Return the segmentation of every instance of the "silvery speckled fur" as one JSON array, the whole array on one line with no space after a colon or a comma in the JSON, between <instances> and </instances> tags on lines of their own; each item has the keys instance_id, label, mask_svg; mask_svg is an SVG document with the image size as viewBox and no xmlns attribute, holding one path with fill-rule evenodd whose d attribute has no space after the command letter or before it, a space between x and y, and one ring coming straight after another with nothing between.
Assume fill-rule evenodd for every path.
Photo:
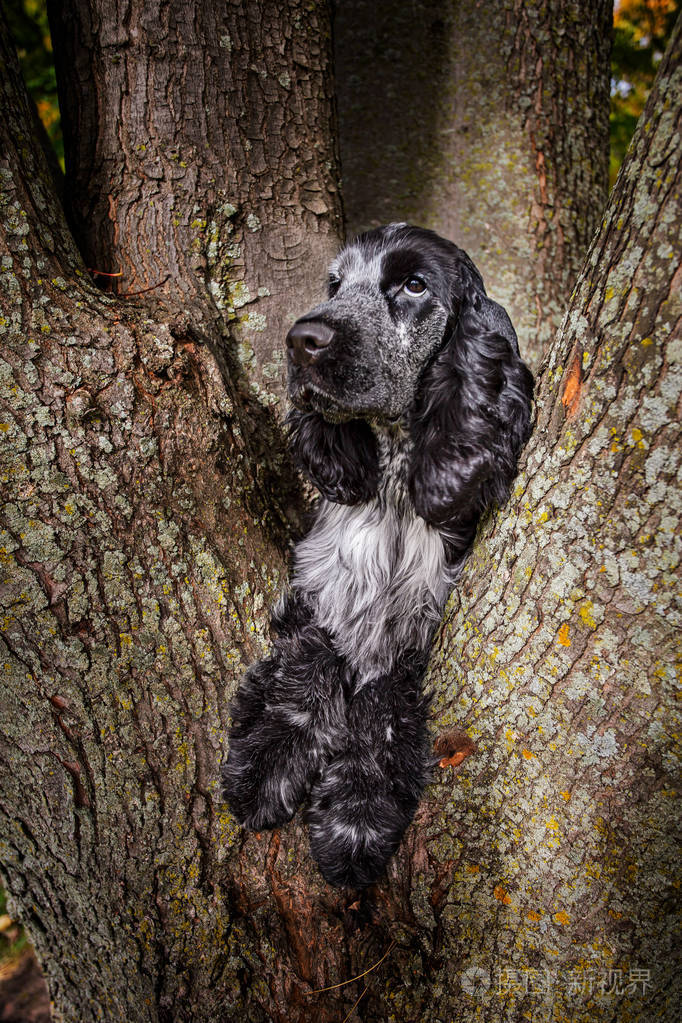
<instances>
[{"instance_id":1,"label":"silvery speckled fur","mask_svg":"<svg viewBox=\"0 0 682 1023\"><path fill-rule=\"evenodd\" d=\"M296 546L292 585L315 602L317 623L329 631L339 652L351 663L364 666L358 680L360 685L390 670L401 651L411 647L424 648L441 617L442 608L454 581L454 573L449 570L440 533L415 514L407 490L407 454L411 445L406 435L377 428L382 474L377 497L363 503L349 506L322 500L311 533Z\"/></svg>"},{"instance_id":2,"label":"silvery speckled fur","mask_svg":"<svg viewBox=\"0 0 682 1023\"><path fill-rule=\"evenodd\" d=\"M505 502L521 449L530 431L532 378L519 356L515 333L504 310L487 297L480 275L464 252L433 233L398 223L364 234L342 250L330 269L330 297L295 323L288 336L291 446L297 462L323 494L310 533L296 546L291 583L274 612L272 656L250 667L233 703L229 758L223 772L225 794L238 819L255 830L285 823L306 798L311 851L330 883L365 886L379 878L412 818L433 762L426 722L428 703L421 688L432 638L446 600L470 548L482 511Z\"/></svg>"}]
</instances>

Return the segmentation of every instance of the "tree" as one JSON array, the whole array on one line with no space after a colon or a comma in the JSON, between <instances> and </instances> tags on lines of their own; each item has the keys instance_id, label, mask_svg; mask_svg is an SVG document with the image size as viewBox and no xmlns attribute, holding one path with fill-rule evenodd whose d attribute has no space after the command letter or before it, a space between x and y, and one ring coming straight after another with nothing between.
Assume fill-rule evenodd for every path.
<instances>
[{"instance_id":1,"label":"tree","mask_svg":"<svg viewBox=\"0 0 682 1023\"><path fill-rule=\"evenodd\" d=\"M312 280L339 227L325 6L290 1L285 7L253 2L213 10L212 6L129 4L126 27L133 45L123 49L106 4L68 4L60 47L79 89L65 97L67 180L78 183L69 215L90 268L123 273L118 296L97 290L72 240L31 127L30 111L6 35L2 39L2 199L4 495L2 514L5 612L0 856L11 896L21 910L47 970L57 1019L157 1020L342 1019L367 987L359 1009L366 1020L466 1018L674 1019L668 888L675 845L671 813L670 715L674 486L680 311L678 262L680 32L673 42L538 387L538 422L509 508L487 525L448 612L432 662L437 740L454 768L444 767L382 886L363 899L327 888L310 864L300 821L272 834L244 835L219 801L215 783L226 729L227 701L245 666L266 646L266 610L284 574L287 540L302 504L264 381L294 281L297 310L312 302ZM283 103L291 153L271 153L257 135ZM276 269L288 237L310 247L281 278ZM239 117L236 97L249 71L264 91ZM93 86L77 58L85 42L93 55ZM139 109L119 83L141 82ZM244 357L245 338L264 340L253 359ZM361 981L317 994L376 965ZM265 40L263 65L254 60L256 38Z\"/></svg>"},{"instance_id":2,"label":"tree","mask_svg":"<svg viewBox=\"0 0 682 1023\"><path fill-rule=\"evenodd\" d=\"M613 4L608 0L586 5L565 0L506 0L482 5L475 0L432 0L416 5L366 0L348 0L336 6L335 23L338 104L345 207L350 231L404 218L459 240L481 269L485 281L494 283L497 297L510 311L525 356L536 371L556 332L608 196L608 135L609 57Z\"/></svg>"}]
</instances>

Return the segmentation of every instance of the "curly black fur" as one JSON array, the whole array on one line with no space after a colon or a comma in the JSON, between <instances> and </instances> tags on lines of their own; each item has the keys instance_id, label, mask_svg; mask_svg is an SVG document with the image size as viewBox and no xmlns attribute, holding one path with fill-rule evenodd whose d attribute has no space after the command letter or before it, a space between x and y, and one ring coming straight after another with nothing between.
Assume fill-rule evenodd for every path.
<instances>
[{"instance_id":1,"label":"curly black fur","mask_svg":"<svg viewBox=\"0 0 682 1023\"><path fill-rule=\"evenodd\" d=\"M327 422L320 413L292 409L287 418L291 451L299 467L315 484L325 499L344 504L353 504L368 500L376 494L379 480L377 441L369 424L359 419L337 424Z\"/></svg>"}]
</instances>

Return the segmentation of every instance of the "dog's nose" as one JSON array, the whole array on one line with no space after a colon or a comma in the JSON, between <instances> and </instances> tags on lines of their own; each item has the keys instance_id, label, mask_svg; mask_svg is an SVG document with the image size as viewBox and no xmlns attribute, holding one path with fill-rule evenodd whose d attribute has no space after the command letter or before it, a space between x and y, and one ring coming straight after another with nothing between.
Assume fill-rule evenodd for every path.
<instances>
[{"instance_id":1,"label":"dog's nose","mask_svg":"<svg viewBox=\"0 0 682 1023\"><path fill-rule=\"evenodd\" d=\"M292 327L287 335L286 342L289 356L294 363L301 366L308 365L315 360L324 349L328 347L334 336L334 330L323 322L314 321L297 321Z\"/></svg>"}]
</instances>

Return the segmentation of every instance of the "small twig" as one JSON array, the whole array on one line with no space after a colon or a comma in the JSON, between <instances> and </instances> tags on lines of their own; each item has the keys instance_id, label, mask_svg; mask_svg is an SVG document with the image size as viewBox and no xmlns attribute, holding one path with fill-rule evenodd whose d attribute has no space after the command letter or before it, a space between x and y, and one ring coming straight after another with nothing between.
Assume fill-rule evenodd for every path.
<instances>
[{"instance_id":1,"label":"small twig","mask_svg":"<svg viewBox=\"0 0 682 1023\"><path fill-rule=\"evenodd\" d=\"M118 297L123 298L135 297L144 294L162 286L170 279L170 273L165 278L156 284L141 290L134 292L124 292Z\"/></svg>"},{"instance_id":2,"label":"small twig","mask_svg":"<svg viewBox=\"0 0 682 1023\"><path fill-rule=\"evenodd\" d=\"M378 967L387 957L397 942L393 938L386 952L379 961L374 964L362 973L345 981L329 986L307 992L308 995L334 990L361 979L366 976Z\"/></svg>"},{"instance_id":3,"label":"small twig","mask_svg":"<svg viewBox=\"0 0 682 1023\"><path fill-rule=\"evenodd\" d=\"M151 286L141 290L133 292L126 292L122 293L117 297L124 298L135 297L146 293L162 286L170 279L170 273L163 280ZM88 267L87 271L94 275L112 278L119 278L123 276L123 271L119 271L111 273Z\"/></svg>"},{"instance_id":4,"label":"small twig","mask_svg":"<svg viewBox=\"0 0 682 1023\"><path fill-rule=\"evenodd\" d=\"M360 1001L368 991L368 987L366 985L365 987L356 1001L347 1014L342 1023L346 1023L356 1008Z\"/></svg>"}]
</instances>

